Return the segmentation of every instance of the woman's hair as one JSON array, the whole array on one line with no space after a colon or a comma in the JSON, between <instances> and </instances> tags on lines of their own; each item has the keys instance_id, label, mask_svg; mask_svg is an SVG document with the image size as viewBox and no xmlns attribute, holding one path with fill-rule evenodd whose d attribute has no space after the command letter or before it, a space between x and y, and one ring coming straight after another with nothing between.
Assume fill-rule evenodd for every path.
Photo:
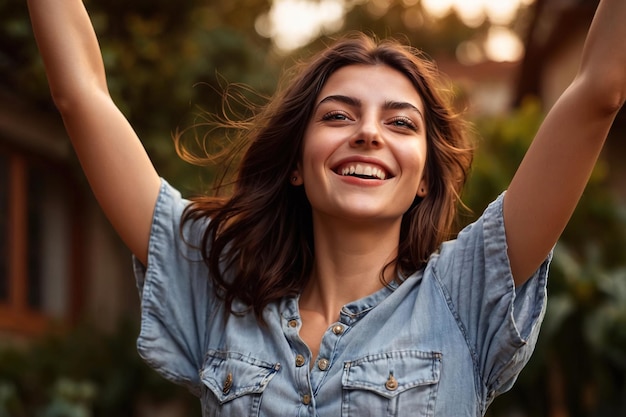
<instances>
[{"instance_id":1,"label":"woman's hair","mask_svg":"<svg viewBox=\"0 0 626 417\"><path fill-rule=\"evenodd\" d=\"M291 80L253 119L243 133L248 144L241 160L231 196L227 198L209 197L196 197L184 212L183 222L210 218L200 248L218 295L224 299L227 308L232 311L233 301L239 300L251 307L259 319L266 304L286 296L300 292L310 275L314 260L311 207L302 187L294 187L289 180L302 155L303 138L319 93L330 76L340 68L351 65L387 65L403 74L411 81L424 103L427 138L427 154L425 174L429 193L423 198L417 197L402 219L397 259L386 267L396 267L399 277L405 277L422 268L441 243L451 237L460 194L470 167L473 153L464 121L453 111L449 91L439 85L441 78L433 64L418 51L395 40L377 41L362 33L342 38L306 62L296 66ZM177 143L180 154L186 154L178 136Z\"/></svg>"}]
</instances>

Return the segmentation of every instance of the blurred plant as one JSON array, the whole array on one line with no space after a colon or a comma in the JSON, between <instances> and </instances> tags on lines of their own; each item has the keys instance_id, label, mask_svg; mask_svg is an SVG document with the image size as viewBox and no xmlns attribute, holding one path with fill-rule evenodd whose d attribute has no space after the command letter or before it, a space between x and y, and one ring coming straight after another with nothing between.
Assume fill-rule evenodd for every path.
<instances>
[{"instance_id":1,"label":"blurred plant","mask_svg":"<svg viewBox=\"0 0 626 417\"><path fill-rule=\"evenodd\" d=\"M8 381L0 380L0 417L15 417L24 414L19 409L20 405L17 396L16 389L14 384Z\"/></svg>"},{"instance_id":2,"label":"blurred plant","mask_svg":"<svg viewBox=\"0 0 626 417\"><path fill-rule=\"evenodd\" d=\"M138 330L133 322L123 322L114 334L107 334L88 324L82 324L68 333L51 334L33 343L26 348L0 348L0 375L3 381L0 385L0 417L4 409L9 417L97 417L134 416L140 400L157 404L180 403L189 415L199 415L199 401L185 390L168 382L147 366L136 353L135 342Z\"/></svg>"},{"instance_id":3,"label":"blurred plant","mask_svg":"<svg viewBox=\"0 0 626 417\"><path fill-rule=\"evenodd\" d=\"M88 381L77 382L66 378L59 378L53 388L53 392L51 401L38 416L43 417L92 417L92 404L96 394L96 388L94 384Z\"/></svg>"}]
</instances>

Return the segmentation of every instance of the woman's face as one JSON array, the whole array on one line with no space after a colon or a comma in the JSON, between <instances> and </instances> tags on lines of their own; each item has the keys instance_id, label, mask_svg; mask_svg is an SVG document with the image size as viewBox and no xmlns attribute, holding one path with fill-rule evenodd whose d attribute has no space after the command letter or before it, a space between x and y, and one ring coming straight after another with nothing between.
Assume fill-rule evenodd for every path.
<instances>
[{"instance_id":1,"label":"woman's face","mask_svg":"<svg viewBox=\"0 0 626 417\"><path fill-rule=\"evenodd\" d=\"M298 172L313 210L313 219L319 219L327 216L348 221L399 221L417 196L423 196L427 193L426 182L423 178L426 158L426 129L423 103L420 96L406 76L386 65L351 65L340 69L331 75L318 96L312 117L307 127L304 138L302 161L298 166Z\"/></svg>"}]
</instances>

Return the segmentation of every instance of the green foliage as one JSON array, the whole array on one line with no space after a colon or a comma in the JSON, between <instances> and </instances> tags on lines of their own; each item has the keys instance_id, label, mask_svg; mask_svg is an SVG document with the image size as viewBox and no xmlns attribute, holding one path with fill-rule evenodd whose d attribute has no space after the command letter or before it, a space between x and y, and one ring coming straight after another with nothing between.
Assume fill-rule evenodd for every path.
<instances>
[{"instance_id":1,"label":"green foliage","mask_svg":"<svg viewBox=\"0 0 626 417\"><path fill-rule=\"evenodd\" d=\"M177 401L184 405L190 415L199 415L197 398L193 397L181 388L176 387L151 370L139 357L135 348L135 340L138 333L137 327L129 323L122 323L114 334L103 333L88 325L82 325L68 333L47 336L26 348L0 348L0 416L23 417L27 416L48 417L106 417L134 415L139 399L159 404Z\"/></svg>"},{"instance_id":2,"label":"green foliage","mask_svg":"<svg viewBox=\"0 0 626 417\"><path fill-rule=\"evenodd\" d=\"M497 116L483 117L475 121L475 129L477 136L476 151L471 173L463 198L465 204L478 214L482 212L488 203L494 199L497 195L507 188L510 182L543 118L541 106L537 100L529 99L520 108L510 113Z\"/></svg>"}]
</instances>

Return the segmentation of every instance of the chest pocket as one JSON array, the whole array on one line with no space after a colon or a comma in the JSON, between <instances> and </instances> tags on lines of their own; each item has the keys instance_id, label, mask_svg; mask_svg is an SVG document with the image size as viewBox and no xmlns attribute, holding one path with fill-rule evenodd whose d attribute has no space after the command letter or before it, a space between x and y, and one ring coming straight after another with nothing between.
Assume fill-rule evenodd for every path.
<instances>
[{"instance_id":1,"label":"chest pocket","mask_svg":"<svg viewBox=\"0 0 626 417\"><path fill-rule=\"evenodd\" d=\"M217 351L208 351L200 376L205 388L202 399L203 407L203 415L212 416L258 416L261 400L261 396L267 385L280 368L280 364L262 361L241 353Z\"/></svg>"},{"instance_id":2,"label":"chest pocket","mask_svg":"<svg viewBox=\"0 0 626 417\"><path fill-rule=\"evenodd\" d=\"M425 352L410 350L376 354L367 356L354 361L345 362L342 380L342 417L371 416L432 416L433 414L440 374L441 362L441 354L434 352Z\"/></svg>"}]
</instances>

